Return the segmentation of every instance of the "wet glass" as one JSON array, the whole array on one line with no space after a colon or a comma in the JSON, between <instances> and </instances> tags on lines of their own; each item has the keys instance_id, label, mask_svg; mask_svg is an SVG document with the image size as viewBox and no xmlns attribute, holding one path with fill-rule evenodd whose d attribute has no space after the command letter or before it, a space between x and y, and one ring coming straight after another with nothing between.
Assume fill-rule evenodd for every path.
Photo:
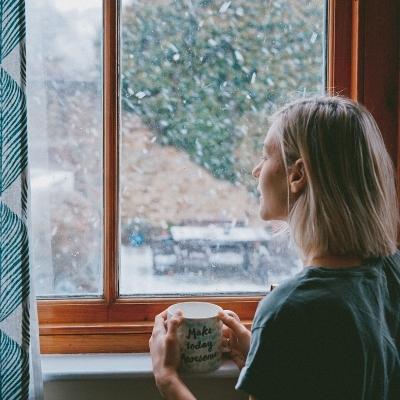
<instances>
[{"instance_id":1,"label":"wet glass","mask_svg":"<svg viewBox=\"0 0 400 400\"><path fill-rule=\"evenodd\" d=\"M251 175L251 170L261 157L263 141L269 126L268 118L278 106L291 99L324 92L325 82L325 1L249 0L224 1L200 0L121 0L121 81L120 234L120 295L131 295L245 294L265 292L271 284L279 282L301 270L301 263L287 236L274 234L279 228L278 223L267 223L260 220L256 180Z\"/></svg>"},{"instance_id":2,"label":"wet glass","mask_svg":"<svg viewBox=\"0 0 400 400\"><path fill-rule=\"evenodd\" d=\"M102 84L101 48L102 34L102 0L77 1L73 0L36 0L26 2L27 28L27 75L29 154L31 202L31 262L33 266L37 294L41 297L74 296L101 296L103 291L102 262Z\"/></svg>"}]
</instances>

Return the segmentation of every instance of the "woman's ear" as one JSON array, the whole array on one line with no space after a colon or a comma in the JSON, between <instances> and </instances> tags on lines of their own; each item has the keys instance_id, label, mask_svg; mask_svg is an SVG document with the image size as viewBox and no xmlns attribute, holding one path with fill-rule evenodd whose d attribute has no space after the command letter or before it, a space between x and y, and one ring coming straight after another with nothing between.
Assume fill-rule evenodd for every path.
<instances>
[{"instance_id":1,"label":"woman's ear","mask_svg":"<svg viewBox=\"0 0 400 400\"><path fill-rule=\"evenodd\" d=\"M289 178L288 176L289 182L290 192L294 194L300 194L304 189L307 183L307 178L303 161L300 157L290 168Z\"/></svg>"}]
</instances>

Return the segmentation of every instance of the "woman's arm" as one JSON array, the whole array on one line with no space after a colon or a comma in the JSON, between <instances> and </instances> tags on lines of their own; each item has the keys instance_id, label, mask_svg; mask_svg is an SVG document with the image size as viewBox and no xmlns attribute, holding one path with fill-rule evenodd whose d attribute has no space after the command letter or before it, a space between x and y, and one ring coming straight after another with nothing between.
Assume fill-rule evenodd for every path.
<instances>
[{"instance_id":1,"label":"woman's arm","mask_svg":"<svg viewBox=\"0 0 400 400\"><path fill-rule=\"evenodd\" d=\"M164 398L168 400L194 400L196 399L179 377L177 371L180 361L180 351L177 333L178 327L182 321L182 315L178 313L167 321L167 312L166 311L156 316L153 331L149 343L154 375L157 387Z\"/></svg>"},{"instance_id":2,"label":"woman's arm","mask_svg":"<svg viewBox=\"0 0 400 400\"><path fill-rule=\"evenodd\" d=\"M156 383L161 395L167 400L197 400L187 387L181 380L177 374L175 374L163 379L156 381Z\"/></svg>"}]
</instances>

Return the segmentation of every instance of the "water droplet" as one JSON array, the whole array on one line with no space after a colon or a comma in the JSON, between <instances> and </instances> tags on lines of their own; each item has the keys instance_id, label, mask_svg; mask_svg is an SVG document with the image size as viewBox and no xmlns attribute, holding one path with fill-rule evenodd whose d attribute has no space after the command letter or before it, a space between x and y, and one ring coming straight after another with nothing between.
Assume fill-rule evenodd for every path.
<instances>
[{"instance_id":1,"label":"water droplet","mask_svg":"<svg viewBox=\"0 0 400 400\"><path fill-rule=\"evenodd\" d=\"M234 53L236 58L239 63L245 62L244 61L244 59L241 53L237 50L236 49Z\"/></svg>"},{"instance_id":2,"label":"water droplet","mask_svg":"<svg viewBox=\"0 0 400 400\"><path fill-rule=\"evenodd\" d=\"M146 95L146 93L142 91L138 91L140 92L137 92L135 96L139 99L141 99L145 97Z\"/></svg>"},{"instance_id":3,"label":"water droplet","mask_svg":"<svg viewBox=\"0 0 400 400\"><path fill-rule=\"evenodd\" d=\"M313 32L311 37L310 39L310 43L314 44L318 36L319 35L315 32Z\"/></svg>"},{"instance_id":4,"label":"water droplet","mask_svg":"<svg viewBox=\"0 0 400 400\"><path fill-rule=\"evenodd\" d=\"M223 3L219 10L219 14L220 12L221 14L226 12L230 6L231 5L231 1L228 1Z\"/></svg>"},{"instance_id":5,"label":"water droplet","mask_svg":"<svg viewBox=\"0 0 400 400\"><path fill-rule=\"evenodd\" d=\"M242 16L244 15L244 11L242 7L238 7L235 12L236 15L238 16Z\"/></svg>"}]
</instances>

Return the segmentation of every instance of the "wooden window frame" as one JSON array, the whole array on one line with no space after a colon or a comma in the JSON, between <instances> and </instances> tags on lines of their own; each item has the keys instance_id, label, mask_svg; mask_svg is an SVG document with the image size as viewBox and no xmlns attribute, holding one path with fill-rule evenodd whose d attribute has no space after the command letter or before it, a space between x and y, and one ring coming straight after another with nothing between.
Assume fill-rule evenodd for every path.
<instances>
[{"instance_id":1,"label":"wooden window frame","mask_svg":"<svg viewBox=\"0 0 400 400\"><path fill-rule=\"evenodd\" d=\"M104 84L103 88L104 168L104 297L100 299L86 299L38 300L41 353L52 353L147 352L149 339L155 315L170 305L185 298L169 298L154 297L130 298L118 297L118 261L119 257L118 222L118 185L119 89L118 84L119 62L118 39L119 31L118 20L119 0L103 0L103 40ZM400 119L399 106L399 29L397 23L400 6L389 0L329 0L328 8L327 92L346 95L363 103L371 110L381 128L385 142L396 166L399 177L399 150L398 143ZM228 297L190 297L190 300L211 301L236 312L246 324L250 324L261 296L232 296ZM374 30L367 29L373 25Z\"/></svg>"}]
</instances>

